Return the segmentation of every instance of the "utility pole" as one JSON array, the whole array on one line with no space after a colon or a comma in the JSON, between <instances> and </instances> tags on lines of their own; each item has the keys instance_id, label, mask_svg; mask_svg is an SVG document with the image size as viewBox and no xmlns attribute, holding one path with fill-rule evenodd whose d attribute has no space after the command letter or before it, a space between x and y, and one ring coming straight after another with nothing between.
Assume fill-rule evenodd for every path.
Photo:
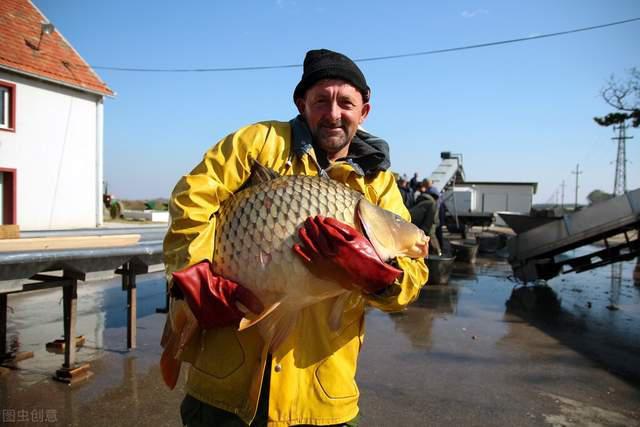
<instances>
[{"instance_id":1,"label":"utility pole","mask_svg":"<svg viewBox=\"0 0 640 427\"><path fill-rule=\"evenodd\" d=\"M575 201L574 210L577 210L578 206L578 199L579 179L579 175L583 173L584 172L579 170L579 164L576 165L576 170L571 173L576 175L575 194Z\"/></svg>"},{"instance_id":2,"label":"utility pole","mask_svg":"<svg viewBox=\"0 0 640 427\"><path fill-rule=\"evenodd\" d=\"M565 191L565 182L563 179L561 186L561 208L564 209Z\"/></svg>"},{"instance_id":3,"label":"utility pole","mask_svg":"<svg viewBox=\"0 0 640 427\"><path fill-rule=\"evenodd\" d=\"M626 135L626 130L627 126L625 122L622 122L619 126L612 128L618 131L618 136L610 139L617 140L617 152L615 173L613 195L615 196L623 194L627 191L626 168L626 140L634 138Z\"/></svg>"}]
</instances>

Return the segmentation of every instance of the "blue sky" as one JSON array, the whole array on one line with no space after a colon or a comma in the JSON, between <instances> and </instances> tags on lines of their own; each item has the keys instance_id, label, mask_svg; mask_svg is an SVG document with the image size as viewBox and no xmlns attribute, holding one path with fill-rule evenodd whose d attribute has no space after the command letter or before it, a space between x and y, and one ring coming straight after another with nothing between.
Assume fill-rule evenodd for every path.
<instances>
[{"instance_id":1,"label":"blue sky","mask_svg":"<svg viewBox=\"0 0 640 427\"><path fill-rule=\"evenodd\" d=\"M558 37L473 50L360 64L372 90L372 111L364 127L390 142L394 171L428 177L438 164L440 151L462 152L467 179L478 181L532 181L540 183L534 202L550 202L563 179L566 183L565 202L574 201L575 176L570 173L580 162L579 202L593 189L612 191L616 150L611 129L598 127L591 118L611 111L598 94L612 74L624 78L627 69L640 65L640 21L624 25ZM271 0L201 1L134 1L34 0L34 2L90 65L100 66L154 68L200 68L300 64L308 49L327 48L358 58L415 52L530 36L640 17L640 4L637 0L597 1L469 1L427 2ZM180 176L197 164L206 150L225 135L246 124L268 119L289 120L297 113L290 96L301 75L301 68L273 70L209 73L130 73L98 69L99 74L118 95L105 103L105 177L112 193L121 198L167 197ZM627 144L627 177L629 190L640 187L640 131Z\"/></svg>"}]
</instances>

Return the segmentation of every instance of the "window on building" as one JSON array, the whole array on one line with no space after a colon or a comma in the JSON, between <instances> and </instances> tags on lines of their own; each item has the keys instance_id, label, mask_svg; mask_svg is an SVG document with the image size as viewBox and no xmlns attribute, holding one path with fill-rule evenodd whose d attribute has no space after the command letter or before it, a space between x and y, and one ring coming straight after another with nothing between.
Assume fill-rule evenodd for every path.
<instances>
[{"instance_id":1,"label":"window on building","mask_svg":"<svg viewBox=\"0 0 640 427\"><path fill-rule=\"evenodd\" d=\"M0 167L0 225L12 224L16 224L16 169L12 169Z\"/></svg>"},{"instance_id":2,"label":"window on building","mask_svg":"<svg viewBox=\"0 0 640 427\"><path fill-rule=\"evenodd\" d=\"M0 130L15 130L15 85L7 82L0 81Z\"/></svg>"}]
</instances>

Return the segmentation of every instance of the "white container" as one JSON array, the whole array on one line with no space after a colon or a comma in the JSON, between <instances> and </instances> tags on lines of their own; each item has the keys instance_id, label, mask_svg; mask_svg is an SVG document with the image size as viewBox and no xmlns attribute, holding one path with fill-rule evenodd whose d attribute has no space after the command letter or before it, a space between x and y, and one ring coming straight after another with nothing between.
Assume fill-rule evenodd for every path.
<instances>
[{"instance_id":1,"label":"white container","mask_svg":"<svg viewBox=\"0 0 640 427\"><path fill-rule=\"evenodd\" d=\"M474 212L476 211L476 193L473 188L465 187L457 187L452 190L454 191L449 190L444 195L444 202L448 211L452 213L462 214Z\"/></svg>"}]
</instances>

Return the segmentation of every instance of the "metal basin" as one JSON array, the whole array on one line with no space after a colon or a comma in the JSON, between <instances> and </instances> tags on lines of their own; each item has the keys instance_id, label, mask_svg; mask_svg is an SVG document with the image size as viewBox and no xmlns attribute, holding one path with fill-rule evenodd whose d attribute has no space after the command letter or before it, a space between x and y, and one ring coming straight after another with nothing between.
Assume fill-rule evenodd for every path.
<instances>
[{"instance_id":1,"label":"metal basin","mask_svg":"<svg viewBox=\"0 0 640 427\"><path fill-rule=\"evenodd\" d=\"M427 284L448 284L450 274L453 268L455 257L451 257L434 255L431 255L425 260L429 270L429 276Z\"/></svg>"},{"instance_id":2,"label":"metal basin","mask_svg":"<svg viewBox=\"0 0 640 427\"><path fill-rule=\"evenodd\" d=\"M502 241L499 235L492 233L482 233L476 236L479 247L480 253L487 253L491 254L497 252L498 249L500 249Z\"/></svg>"},{"instance_id":3,"label":"metal basin","mask_svg":"<svg viewBox=\"0 0 640 427\"><path fill-rule=\"evenodd\" d=\"M476 242L462 241L454 241L450 243L451 249L456 261L458 262L474 264L475 262L479 246Z\"/></svg>"}]
</instances>

